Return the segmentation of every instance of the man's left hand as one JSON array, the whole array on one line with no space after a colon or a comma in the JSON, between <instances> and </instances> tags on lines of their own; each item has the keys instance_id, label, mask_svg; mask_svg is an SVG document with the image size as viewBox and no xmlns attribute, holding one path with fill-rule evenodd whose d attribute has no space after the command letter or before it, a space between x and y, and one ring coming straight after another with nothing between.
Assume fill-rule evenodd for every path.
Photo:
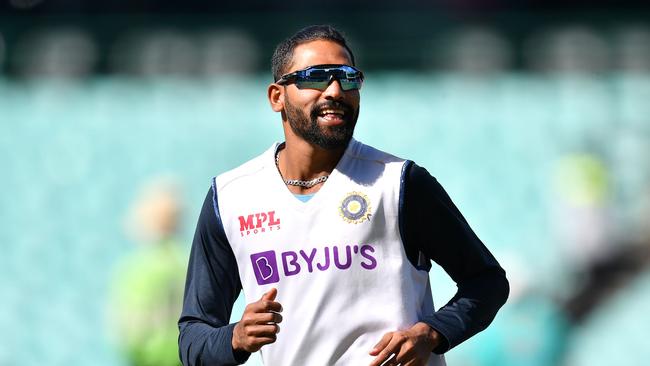
<instances>
[{"instance_id":1,"label":"man's left hand","mask_svg":"<svg viewBox=\"0 0 650 366\"><path fill-rule=\"evenodd\" d=\"M369 366L387 366L391 365L414 366L424 366L428 360L432 351L440 343L440 334L425 323L418 322L409 329L405 330L386 333L370 352L370 356L377 356Z\"/></svg>"}]
</instances>

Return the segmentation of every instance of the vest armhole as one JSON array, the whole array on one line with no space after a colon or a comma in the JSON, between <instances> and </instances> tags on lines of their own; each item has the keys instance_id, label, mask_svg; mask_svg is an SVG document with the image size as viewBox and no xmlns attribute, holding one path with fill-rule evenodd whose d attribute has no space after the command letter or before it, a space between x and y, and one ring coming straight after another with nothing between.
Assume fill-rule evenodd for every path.
<instances>
[{"instance_id":1,"label":"vest armhole","mask_svg":"<svg viewBox=\"0 0 650 366\"><path fill-rule=\"evenodd\" d=\"M401 173L398 206L398 226L403 247L409 261L417 270L428 271L432 268L431 262L426 255L411 243L407 242L405 228L405 214L404 209L406 186L406 182L408 179L411 169L415 163L410 160L406 160L403 165Z\"/></svg>"},{"instance_id":2,"label":"vest armhole","mask_svg":"<svg viewBox=\"0 0 650 366\"><path fill-rule=\"evenodd\" d=\"M212 180L212 197L214 212L217 220L218 228L218 235L223 237L223 238L227 240L227 238L221 217L219 209L217 193L216 181L216 177L215 176Z\"/></svg>"}]
</instances>

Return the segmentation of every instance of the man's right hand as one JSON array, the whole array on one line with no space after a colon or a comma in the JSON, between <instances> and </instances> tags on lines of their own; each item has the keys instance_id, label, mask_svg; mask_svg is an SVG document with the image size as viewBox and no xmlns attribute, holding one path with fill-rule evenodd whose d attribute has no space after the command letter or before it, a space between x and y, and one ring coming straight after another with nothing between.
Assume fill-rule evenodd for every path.
<instances>
[{"instance_id":1,"label":"man's right hand","mask_svg":"<svg viewBox=\"0 0 650 366\"><path fill-rule=\"evenodd\" d=\"M280 329L278 323L282 322L282 317L279 313L283 310L279 302L274 301L277 295L277 289L273 288L263 295L260 300L247 305L241 319L235 326L233 331L232 346L234 351L245 351L251 353L258 351L263 346L275 342L278 333Z\"/></svg>"}]
</instances>

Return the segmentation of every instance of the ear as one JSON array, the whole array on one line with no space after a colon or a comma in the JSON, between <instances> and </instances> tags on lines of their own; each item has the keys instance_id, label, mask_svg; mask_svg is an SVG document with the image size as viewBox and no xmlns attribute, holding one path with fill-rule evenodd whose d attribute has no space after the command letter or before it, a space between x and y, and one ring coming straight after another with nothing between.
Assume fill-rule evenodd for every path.
<instances>
[{"instance_id":1,"label":"ear","mask_svg":"<svg viewBox=\"0 0 650 366\"><path fill-rule=\"evenodd\" d=\"M285 89L281 86L277 84L273 83L269 85L267 92L269 100L272 110L276 112L280 112L284 110L284 107Z\"/></svg>"}]
</instances>

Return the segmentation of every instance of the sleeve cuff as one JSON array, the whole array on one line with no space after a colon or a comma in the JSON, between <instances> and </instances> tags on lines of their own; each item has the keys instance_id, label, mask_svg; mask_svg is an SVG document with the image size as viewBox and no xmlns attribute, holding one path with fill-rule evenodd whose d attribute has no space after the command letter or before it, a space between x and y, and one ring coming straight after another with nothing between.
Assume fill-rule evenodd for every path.
<instances>
[{"instance_id":1,"label":"sleeve cuff","mask_svg":"<svg viewBox=\"0 0 650 366\"><path fill-rule=\"evenodd\" d=\"M244 351L238 351L233 349L231 344L229 344L228 347L231 351L231 353L233 364L243 364L247 361L251 354L251 353ZM228 341L232 339L234 328L237 323L228 324L225 328L226 333Z\"/></svg>"},{"instance_id":2,"label":"sleeve cuff","mask_svg":"<svg viewBox=\"0 0 650 366\"><path fill-rule=\"evenodd\" d=\"M438 345L434 348L432 352L436 354L443 354L450 350L450 346L449 337L445 333L442 326L441 328L434 319L423 319L422 322L427 324L440 335L440 341Z\"/></svg>"}]
</instances>

